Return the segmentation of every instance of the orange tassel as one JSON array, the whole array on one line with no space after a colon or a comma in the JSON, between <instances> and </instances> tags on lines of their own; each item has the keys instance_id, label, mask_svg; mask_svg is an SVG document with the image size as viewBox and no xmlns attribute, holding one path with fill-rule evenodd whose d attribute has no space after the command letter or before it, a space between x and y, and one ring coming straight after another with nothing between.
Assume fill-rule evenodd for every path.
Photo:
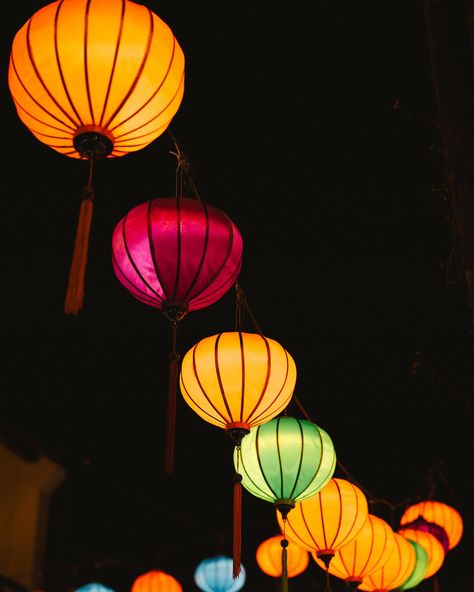
<instances>
[{"instance_id":1,"label":"orange tassel","mask_svg":"<svg viewBox=\"0 0 474 592\"><path fill-rule=\"evenodd\" d=\"M83 308L84 292L84 281L87 262L90 231L93 211L93 205L92 194L86 193L81 203L77 228L73 255L70 269L68 286L65 301L64 313L68 314L76 314Z\"/></svg>"},{"instance_id":2,"label":"orange tassel","mask_svg":"<svg viewBox=\"0 0 474 592\"><path fill-rule=\"evenodd\" d=\"M241 512L242 504L242 487L241 485L242 477L238 472L234 476L233 507L233 578L236 579L239 575L241 571L241 522L242 510Z\"/></svg>"},{"instance_id":3,"label":"orange tassel","mask_svg":"<svg viewBox=\"0 0 474 592\"><path fill-rule=\"evenodd\" d=\"M281 592L288 592L288 581L287 558L287 550L288 542L284 537L280 542L282 548L281 559L282 570L281 581Z\"/></svg>"}]
</instances>

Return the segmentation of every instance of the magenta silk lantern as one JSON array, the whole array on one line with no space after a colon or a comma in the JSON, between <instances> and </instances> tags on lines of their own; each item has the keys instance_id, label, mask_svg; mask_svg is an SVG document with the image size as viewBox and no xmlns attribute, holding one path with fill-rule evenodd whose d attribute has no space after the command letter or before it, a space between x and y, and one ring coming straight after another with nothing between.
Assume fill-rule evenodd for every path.
<instances>
[{"instance_id":1,"label":"magenta silk lantern","mask_svg":"<svg viewBox=\"0 0 474 592\"><path fill-rule=\"evenodd\" d=\"M199 198L177 197L154 198L134 207L119 221L114 230L112 238L112 264L115 275L125 288L138 300L161 311L172 324L172 349L169 356L168 419L165 459L165 471L170 473L173 462L175 410L179 355L176 349L176 332L179 321L189 312L204 308L216 302L236 283L242 264L243 241L240 232L226 213L202 202Z\"/></svg>"}]
</instances>

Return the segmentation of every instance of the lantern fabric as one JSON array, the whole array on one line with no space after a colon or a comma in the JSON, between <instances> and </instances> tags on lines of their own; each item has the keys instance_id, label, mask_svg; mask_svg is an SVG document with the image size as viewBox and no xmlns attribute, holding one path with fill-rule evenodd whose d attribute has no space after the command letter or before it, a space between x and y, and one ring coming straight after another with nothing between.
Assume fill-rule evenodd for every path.
<instances>
[{"instance_id":1,"label":"lantern fabric","mask_svg":"<svg viewBox=\"0 0 474 592\"><path fill-rule=\"evenodd\" d=\"M90 582L75 589L75 592L114 592L112 588L106 586L98 582Z\"/></svg>"},{"instance_id":2,"label":"lantern fabric","mask_svg":"<svg viewBox=\"0 0 474 592\"><path fill-rule=\"evenodd\" d=\"M393 530L386 521L374 515L369 513L367 519L357 535L351 542L337 549L328 566L320 559L315 551L311 551L311 556L322 569L327 569L330 574L347 582L361 582L368 575L383 565L394 549L394 544Z\"/></svg>"},{"instance_id":3,"label":"lantern fabric","mask_svg":"<svg viewBox=\"0 0 474 592\"><path fill-rule=\"evenodd\" d=\"M261 425L251 428L249 434L242 439L241 446L234 449L234 465L237 471L242 473L242 486L256 497L273 503L283 517L294 507L296 502L314 496L328 481L334 473L336 462L336 455L333 443L329 435L320 427L305 419L284 416L272 419Z\"/></svg>"},{"instance_id":4,"label":"lantern fabric","mask_svg":"<svg viewBox=\"0 0 474 592\"><path fill-rule=\"evenodd\" d=\"M233 578L233 562L232 558L222 555L217 555L202 561L197 565L194 574L194 581L198 588L204 592L236 592L244 586L246 579L246 572L243 564L237 577Z\"/></svg>"},{"instance_id":5,"label":"lantern fabric","mask_svg":"<svg viewBox=\"0 0 474 592\"><path fill-rule=\"evenodd\" d=\"M291 356L277 341L259 334L239 331L221 333L204 338L192 347L183 357L180 373L180 389L184 400L200 417L209 423L223 429L237 441L253 427L265 423L283 411L288 404L294 392L297 374L295 362Z\"/></svg>"},{"instance_id":6,"label":"lantern fabric","mask_svg":"<svg viewBox=\"0 0 474 592\"><path fill-rule=\"evenodd\" d=\"M73 158L118 157L144 148L166 130L181 104L184 92L185 60L183 52L169 26L146 6L127 0L58 0L43 7L31 16L14 37L8 71L8 84L19 118L37 139L59 153Z\"/></svg>"},{"instance_id":7,"label":"lantern fabric","mask_svg":"<svg viewBox=\"0 0 474 592\"><path fill-rule=\"evenodd\" d=\"M414 569L410 576L403 584L398 587L398 591L407 590L414 588L425 578L427 569L429 562L429 558L427 553L419 543L409 540L415 551L416 560Z\"/></svg>"},{"instance_id":8,"label":"lantern fabric","mask_svg":"<svg viewBox=\"0 0 474 592\"><path fill-rule=\"evenodd\" d=\"M133 582L131 588L131 592L183 592L182 586L178 580L173 576L161 570L151 570L138 576Z\"/></svg>"},{"instance_id":9,"label":"lantern fabric","mask_svg":"<svg viewBox=\"0 0 474 592\"><path fill-rule=\"evenodd\" d=\"M368 517L368 503L365 495L360 488L347 480L333 477L313 496L299 502L288 516L285 524L277 512L277 519L281 529L286 535L288 539L314 553L328 565L338 549L350 543L359 533Z\"/></svg>"},{"instance_id":10,"label":"lantern fabric","mask_svg":"<svg viewBox=\"0 0 474 592\"><path fill-rule=\"evenodd\" d=\"M168 198L156 198L133 207L117 224L112 234L112 265L116 276L123 286L139 301L174 316L181 317L187 313L211 305L224 295L235 282L241 270L243 243L239 230L224 212L193 198L172 197Z\"/></svg>"},{"instance_id":11,"label":"lantern fabric","mask_svg":"<svg viewBox=\"0 0 474 592\"><path fill-rule=\"evenodd\" d=\"M458 545L462 537L463 531L463 521L460 513L454 508L444 503L434 500L425 500L411 505L405 509L401 517L400 522L400 526L406 526L422 518L427 522L435 524L444 529L448 539L448 550L451 550Z\"/></svg>"},{"instance_id":12,"label":"lantern fabric","mask_svg":"<svg viewBox=\"0 0 474 592\"><path fill-rule=\"evenodd\" d=\"M407 528L403 528L398 531L400 535L409 540L417 542L421 545L428 555L428 564L423 580L435 574L440 568L444 562L445 557L445 553L442 545L435 536L428 532Z\"/></svg>"},{"instance_id":13,"label":"lantern fabric","mask_svg":"<svg viewBox=\"0 0 474 592\"><path fill-rule=\"evenodd\" d=\"M275 535L261 542L257 548L256 553L256 561L260 569L266 574L276 578L282 576L281 552L281 543L284 539L283 535ZM304 572L307 568L309 564L310 558L308 551L293 543L287 545L287 574L288 578L294 577Z\"/></svg>"},{"instance_id":14,"label":"lantern fabric","mask_svg":"<svg viewBox=\"0 0 474 592\"><path fill-rule=\"evenodd\" d=\"M397 588L405 582L412 573L416 562L416 557L414 548L407 540L398 533L394 532L394 540L395 544L392 552L382 566L364 578L358 589L371 592L385 592Z\"/></svg>"}]
</instances>

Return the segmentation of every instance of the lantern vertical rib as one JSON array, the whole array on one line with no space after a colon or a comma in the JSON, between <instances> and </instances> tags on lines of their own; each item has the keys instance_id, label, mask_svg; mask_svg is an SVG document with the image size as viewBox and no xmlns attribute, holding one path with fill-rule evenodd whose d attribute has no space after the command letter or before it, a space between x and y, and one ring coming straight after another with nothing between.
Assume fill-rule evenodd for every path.
<instances>
[{"instance_id":1,"label":"lantern vertical rib","mask_svg":"<svg viewBox=\"0 0 474 592\"><path fill-rule=\"evenodd\" d=\"M187 291L184 296L184 300L190 299L190 295L200 275L203 268L205 259L207 254L209 242L209 234L210 228L209 215L207 207L204 203L199 200L197 200L204 214L205 218L205 238L199 263L196 269L196 272L194 277L190 283ZM222 264L219 270L210 278L208 283L206 287L211 284L218 275L224 266L224 264ZM224 263L227 258L229 254L231 249L228 249ZM179 196L177 199L179 200Z\"/></svg>"},{"instance_id":2,"label":"lantern vertical rib","mask_svg":"<svg viewBox=\"0 0 474 592\"><path fill-rule=\"evenodd\" d=\"M293 485L289 499L293 500L301 471L302 464L304 453L305 444L304 443L303 429L302 424L298 421L298 426L300 434L300 438L301 442L300 447L299 463L297 471L295 476ZM280 461L281 480L282 492L281 498L283 498L283 480L282 465ZM278 448L280 452L280 447L278 447Z\"/></svg>"},{"instance_id":3,"label":"lantern vertical rib","mask_svg":"<svg viewBox=\"0 0 474 592\"><path fill-rule=\"evenodd\" d=\"M216 371L216 375L218 382L221 395L223 403L228 413L227 424L232 417L232 413L225 393L225 389L222 380L221 370L219 364L219 353L218 355L219 347L219 343L223 333L219 333L215 341L214 348L214 362ZM244 363L243 365L242 371L244 377Z\"/></svg>"},{"instance_id":4,"label":"lantern vertical rib","mask_svg":"<svg viewBox=\"0 0 474 592\"><path fill-rule=\"evenodd\" d=\"M257 484L248 471L241 452L241 450L239 447L238 453L238 457L240 464L242 468L246 474L246 478L250 481L255 489L260 492L263 496L268 497L268 492L263 490L261 486ZM259 465L261 471L261 465L258 453L257 437L255 440L257 450L257 454ZM266 481L265 477L262 473L262 475L265 481ZM257 436L259 429L257 426Z\"/></svg>"},{"instance_id":5,"label":"lantern vertical rib","mask_svg":"<svg viewBox=\"0 0 474 592\"><path fill-rule=\"evenodd\" d=\"M267 358L266 375L262 390L253 410L247 415L246 421L250 423L253 418L253 422L258 421L259 416L252 418L264 397L267 390L271 373L271 358L270 349L268 341L265 336L261 335L266 347ZM278 393L274 396L273 402L277 399L281 392L283 387L282 387ZM288 369L287 367L286 376L288 375ZM239 334L241 337L241 333L239 330ZM285 382L282 383L285 384Z\"/></svg>"}]
</instances>

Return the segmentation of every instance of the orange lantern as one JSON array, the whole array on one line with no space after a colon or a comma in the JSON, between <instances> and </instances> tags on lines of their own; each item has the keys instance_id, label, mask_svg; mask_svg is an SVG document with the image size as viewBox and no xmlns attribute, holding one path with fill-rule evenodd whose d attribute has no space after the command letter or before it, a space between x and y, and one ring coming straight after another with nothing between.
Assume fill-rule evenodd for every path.
<instances>
[{"instance_id":1,"label":"orange lantern","mask_svg":"<svg viewBox=\"0 0 474 592\"><path fill-rule=\"evenodd\" d=\"M349 583L361 583L365 577L381 567L388 559L394 548L393 530L388 523L373 514L369 514L366 521L355 538L349 543L338 549L327 568L329 573ZM313 550L311 556L321 568L327 567Z\"/></svg>"},{"instance_id":2,"label":"orange lantern","mask_svg":"<svg viewBox=\"0 0 474 592\"><path fill-rule=\"evenodd\" d=\"M444 529L448 539L448 551L457 546L463 534L463 521L459 512L452 507L444 503L433 500L426 500L414 504L405 509L400 520L400 526L408 526L421 518L428 523L434 524ZM418 528L415 524L411 528Z\"/></svg>"},{"instance_id":3,"label":"orange lantern","mask_svg":"<svg viewBox=\"0 0 474 592\"><path fill-rule=\"evenodd\" d=\"M411 543L399 534L394 531L394 546L391 553L382 566L364 578L358 589L371 592L384 592L395 589L403 584L411 576L416 564L416 553Z\"/></svg>"},{"instance_id":4,"label":"orange lantern","mask_svg":"<svg viewBox=\"0 0 474 592\"><path fill-rule=\"evenodd\" d=\"M418 543L426 552L428 556L428 564L423 579L425 579L435 574L439 570L443 563L445 558L445 553L442 545L436 537L431 533L415 529L403 528L398 531L400 535L407 539Z\"/></svg>"},{"instance_id":5,"label":"orange lantern","mask_svg":"<svg viewBox=\"0 0 474 592\"><path fill-rule=\"evenodd\" d=\"M131 585L131 592L183 592L182 587L178 580L171 575L161 570L152 570L138 576Z\"/></svg>"},{"instance_id":6,"label":"orange lantern","mask_svg":"<svg viewBox=\"0 0 474 592\"><path fill-rule=\"evenodd\" d=\"M280 528L287 538L316 555L327 567L338 549L351 542L359 533L368 517L368 503L365 495L360 488L345 479L337 478L332 478L320 491L310 498L298 502L284 521L277 511L277 518Z\"/></svg>"},{"instance_id":7,"label":"orange lantern","mask_svg":"<svg viewBox=\"0 0 474 592\"><path fill-rule=\"evenodd\" d=\"M166 130L181 104L184 92L184 55L173 33L166 23L145 6L128 0L57 0L36 11L16 34L11 48L8 72L8 84L18 116L32 134L41 142L65 156L89 161L89 177L82 198L65 302L65 313L74 315L82 308L85 272L93 208L94 190L92 184L93 162L98 159L119 157L146 147Z\"/></svg>"},{"instance_id":8,"label":"orange lantern","mask_svg":"<svg viewBox=\"0 0 474 592\"><path fill-rule=\"evenodd\" d=\"M277 578L282 576L281 543L283 539L283 535L277 535L264 540L258 547L256 553L256 560L258 565L263 572L269 576ZM289 543L287 547L286 561L287 561L287 578L294 577L304 572L309 564L309 554L307 550L294 543Z\"/></svg>"}]
</instances>

